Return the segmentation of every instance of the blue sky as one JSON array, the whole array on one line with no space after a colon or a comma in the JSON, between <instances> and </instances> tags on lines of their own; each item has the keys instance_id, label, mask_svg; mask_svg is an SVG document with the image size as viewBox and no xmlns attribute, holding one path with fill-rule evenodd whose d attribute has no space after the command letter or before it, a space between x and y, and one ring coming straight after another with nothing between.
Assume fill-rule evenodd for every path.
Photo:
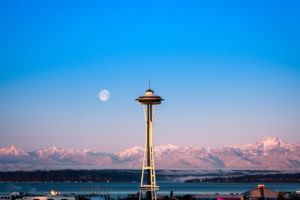
<instances>
[{"instance_id":1,"label":"blue sky","mask_svg":"<svg viewBox=\"0 0 300 200\"><path fill-rule=\"evenodd\" d=\"M166 99L157 109L154 137L155 144L196 145L208 147L216 147L222 145L252 143L265 136L276 136L292 143L300 141L300 64L299 56L300 48L300 1L143 1L0 1L0 148L15 144L29 151L54 145L63 147L88 148L101 151L114 152L136 145L143 146L145 134L142 107L133 100L144 92L150 79L153 90ZM107 102L98 101L98 93L103 89L108 89L111 93L111 99Z\"/></svg>"}]
</instances>

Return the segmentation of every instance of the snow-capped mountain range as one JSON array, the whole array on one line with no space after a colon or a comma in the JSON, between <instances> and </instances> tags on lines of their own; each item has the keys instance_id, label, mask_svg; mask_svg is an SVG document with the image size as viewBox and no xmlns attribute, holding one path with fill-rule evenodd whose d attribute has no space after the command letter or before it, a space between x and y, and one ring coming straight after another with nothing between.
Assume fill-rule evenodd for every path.
<instances>
[{"instance_id":1,"label":"snow-capped mountain range","mask_svg":"<svg viewBox=\"0 0 300 200\"><path fill-rule=\"evenodd\" d=\"M292 144L288 144L276 137L265 137L256 143L242 146L227 146L216 148L206 148L195 146L187 146L179 147L171 144L157 146L154 148L156 168L180 168L184 169L188 168L211 169L261 169L300 170L300 143ZM138 146L133 147L117 153L111 153L95 152L88 149L84 150L68 149L53 147L30 152L26 152L12 144L9 148L0 148L0 171L30 170L45 169L90 169L113 168L141 168L143 156L143 148Z\"/></svg>"}]
</instances>

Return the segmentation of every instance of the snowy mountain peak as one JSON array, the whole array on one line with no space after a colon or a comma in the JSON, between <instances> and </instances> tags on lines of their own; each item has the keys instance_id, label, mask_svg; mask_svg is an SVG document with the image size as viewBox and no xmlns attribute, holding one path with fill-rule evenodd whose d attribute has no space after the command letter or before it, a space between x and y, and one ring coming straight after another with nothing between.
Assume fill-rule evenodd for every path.
<instances>
[{"instance_id":1,"label":"snowy mountain peak","mask_svg":"<svg viewBox=\"0 0 300 200\"><path fill-rule=\"evenodd\" d=\"M200 146L193 146L189 145L181 147L169 144L156 146L154 150L156 166L159 168L207 168L250 169L295 169L300 170L300 143L288 144L276 137L265 137L255 143L242 146L226 146L215 148L204 148ZM81 151L71 148L61 148L55 146L27 153L21 149L13 145L9 147L0 149L0 171L15 170L49 169L82 168L89 169L115 167L140 167L142 163L144 154L144 150L141 146L136 146L117 153L104 153L87 149Z\"/></svg>"},{"instance_id":2,"label":"snowy mountain peak","mask_svg":"<svg viewBox=\"0 0 300 200\"><path fill-rule=\"evenodd\" d=\"M125 150L127 152L141 152L142 151L143 153L144 149L142 147L138 146L134 146Z\"/></svg>"},{"instance_id":3,"label":"snowy mountain peak","mask_svg":"<svg viewBox=\"0 0 300 200\"><path fill-rule=\"evenodd\" d=\"M121 152L116 153L116 154L118 157L120 161L124 161L128 160L133 161L138 159L143 155L144 149L142 147L138 146L134 146L134 147L127 149Z\"/></svg>"},{"instance_id":4,"label":"snowy mountain peak","mask_svg":"<svg viewBox=\"0 0 300 200\"><path fill-rule=\"evenodd\" d=\"M48 148L39 150L32 152L32 153L36 155L40 158L44 159L53 158L57 159L58 158L60 159L65 157L68 156L78 155L82 154L82 152L78 150L72 149L74 148L65 149L60 147L54 146Z\"/></svg>"},{"instance_id":5,"label":"snowy mountain peak","mask_svg":"<svg viewBox=\"0 0 300 200\"><path fill-rule=\"evenodd\" d=\"M94 152L90 149L88 148L86 150L85 148L82 152L84 153L82 154L86 154L90 152Z\"/></svg>"},{"instance_id":6,"label":"snowy mountain peak","mask_svg":"<svg viewBox=\"0 0 300 200\"><path fill-rule=\"evenodd\" d=\"M169 144L165 144L167 145L160 145L154 148L154 151L158 151L156 152L163 151L170 151L177 150L179 147L175 145Z\"/></svg>"},{"instance_id":7,"label":"snowy mountain peak","mask_svg":"<svg viewBox=\"0 0 300 200\"><path fill-rule=\"evenodd\" d=\"M256 143L257 147L265 151L268 151L273 149L277 149L281 147L285 147L286 145L286 143L282 140L276 137L265 137L263 138L259 141Z\"/></svg>"},{"instance_id":8,"label":"snowy mountain peak","mask_svg":"<svg viewBox=\"0 0 300 200\"><path fill-rule=\"evenodd\" d=\"M53 152L57 152L62 150L62 149L56 146L51 146L53 147L50 147L46 150Z\"/></svg>"},{"instance_id":9,"label":"snowy mountain peak","mask_svg":"<svg viewBox=\"0 0 300 200\"><path fill-rule=\"evenodd\" d=\"M51 154L61 152L63 151L63 149L56 146L53 146L51 147L45 149L39 150L37 151L40 153L46 154L44 153L48 154Z\"/></svg>"},{"instance_id":10,"label":"snowy mountain peak","mask_svg":"<svg viewBox=\"0 0 300 200\"><path fill-rule=\"evenodd\" d=\"M134 156L134 155L143 153L144 149L142 147L138 146L133 146L135 147L129 148L121 152L119 152L116 154L120 157L129 157Z\"/></svg>"},{"instance_id":11,"label":"snowy mountain peak","mask_svg":"<svg viewBox=\"0 0 300 200\"><path fill-rule=\"evenodd\" d=\"M17 156L24 156L29 154L27 153L20 148L15 146L16 145L11 145L10 147L6 148L4 148L0 149L0 155L4 155Z\"/></svg>"}]
</instances>

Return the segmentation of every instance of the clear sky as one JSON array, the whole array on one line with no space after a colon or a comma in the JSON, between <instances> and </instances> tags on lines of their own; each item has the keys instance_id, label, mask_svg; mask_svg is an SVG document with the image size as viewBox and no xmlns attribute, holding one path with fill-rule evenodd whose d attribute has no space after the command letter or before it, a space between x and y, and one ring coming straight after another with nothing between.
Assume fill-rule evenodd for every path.
<instances>
[{"instance_id":1,"label":"clear sky","mask_svg":"<svg viewBox=\"0 0 300 200\"><path fill-rule=\"evenodd\" d=\"M143 146L145 137L144 119L142 108L134 99L145 92L150 78L153 90L166 100L157 108L154 136L154 144L197 145L207 147L215 147L223 145L252 143L265 136L277 136L290 143L300 142L300 1L147 1L10 1L0 1L0 148L14 144L28 151L55 145L63 147L86 148L107 152L116 152L136 145ZM101 102L98 98L98 93L103 89L110 90L111 98L106 102Z\"/></svg>"}]
</instances>

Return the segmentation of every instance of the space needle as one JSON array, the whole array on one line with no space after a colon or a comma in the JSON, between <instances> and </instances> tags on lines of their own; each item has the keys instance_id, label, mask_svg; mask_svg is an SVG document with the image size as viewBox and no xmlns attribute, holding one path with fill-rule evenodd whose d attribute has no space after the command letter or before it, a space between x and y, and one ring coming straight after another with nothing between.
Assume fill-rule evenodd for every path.
<instances>
[{"instance_id":1,"label":"space needle","mask_svg":"<svg viewBox=\"0 0 300 200\"><path fill-rule=\"evenodd\" d=\"M146 128L146 137L144 153L142 173L141 180L140 189L139 200L141 200L142 196L142 192L146 192L146 199L149 200L156 200L156 191L159 190L159 186L156 185L155 167L154 163L153 140L153 124L156 106L156 105L162 103L160 102L164 100L159 96L155 95L153 90L150 89L150 81L149 82L149 89L145 91L145 95L141 96L140 96L136 99L138 103L143 105L145 118ZM145 185L144 181L145 175L145 170L147 173L147 181Z\"/></svg>"}]
</instances>

